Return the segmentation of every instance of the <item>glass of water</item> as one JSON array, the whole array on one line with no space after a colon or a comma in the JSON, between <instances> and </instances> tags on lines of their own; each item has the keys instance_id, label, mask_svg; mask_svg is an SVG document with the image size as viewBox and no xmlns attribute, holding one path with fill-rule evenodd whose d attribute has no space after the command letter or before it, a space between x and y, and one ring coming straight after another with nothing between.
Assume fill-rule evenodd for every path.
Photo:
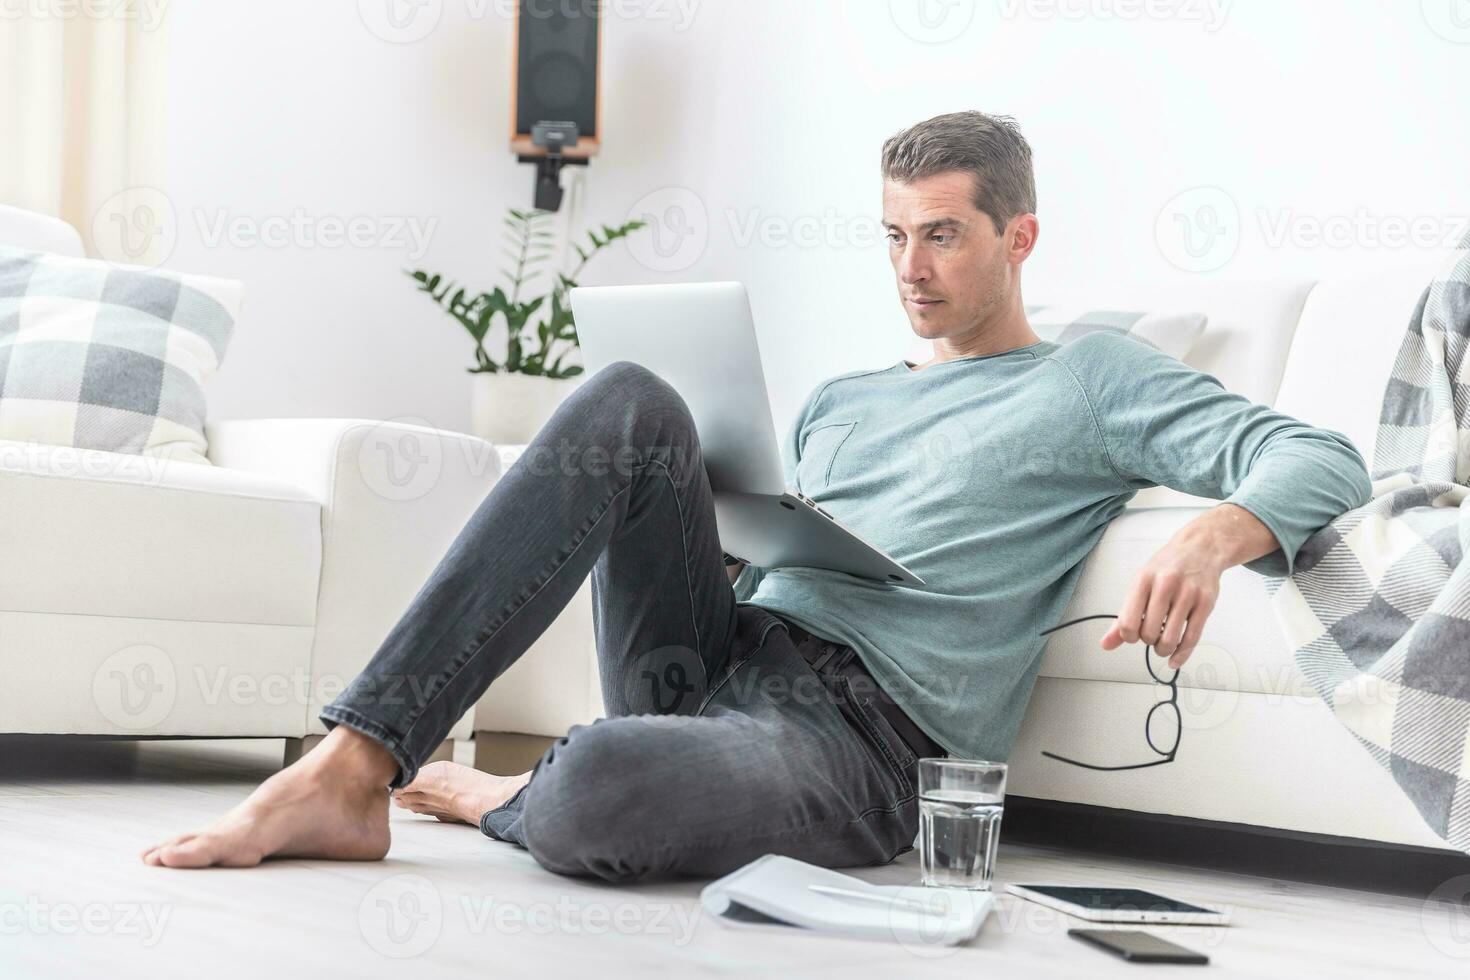
<instances>
[{"instance_id":1,"label":"glass of water","mask_svg":"<svg viewBox=\"0 0 1470 980\"><path fill-rule=\"evenodd\" d=\"M927 886L990 890L1002 817L1007 766L1003 763L947 758L928 758L918 760L920 808L919 844L923 884Z\"/></svg>"}]
</instances>

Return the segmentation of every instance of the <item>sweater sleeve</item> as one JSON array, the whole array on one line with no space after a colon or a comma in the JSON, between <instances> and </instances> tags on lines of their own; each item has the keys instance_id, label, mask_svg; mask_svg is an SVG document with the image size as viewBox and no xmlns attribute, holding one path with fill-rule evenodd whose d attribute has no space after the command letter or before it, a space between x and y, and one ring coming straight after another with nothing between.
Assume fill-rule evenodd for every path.
<instances>
[{"instance_id":1,"label":"sweater sleeve","mask_svg":"<svg viewBox=\"0 0 1470 980\"><path fill-rule=\"evenodd\" d=\"M1119 478L1133 491L1157 485L1238 505L1256 516L1274 535L1280 548L1245 565L1263 575L1290 575L1298 550L1309 536L1341 514L1368 502L1372 486L1361 454L1345 435L1310 425L1226 390L1218 380L1144 344L1114 335L1092 334L1060 349L1055 356L1073 373L1091 406L1106 454Z\"/></svg>"}]
</instances>

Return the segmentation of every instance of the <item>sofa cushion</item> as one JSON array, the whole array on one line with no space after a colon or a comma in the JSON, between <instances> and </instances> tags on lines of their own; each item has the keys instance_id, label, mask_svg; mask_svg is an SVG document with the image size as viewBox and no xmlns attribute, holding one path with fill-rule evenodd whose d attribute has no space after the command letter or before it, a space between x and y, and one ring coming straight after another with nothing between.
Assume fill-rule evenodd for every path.
<instances>
[{"instance_id":1,"label":"sofa cushion","mask_svg":"<svg viewBox=\"0 0 1470 980\"><path fill-rule=\"evenodd\" d=\"M1183 361L1206 329L1207 317L1199 313L1153 313L1110 310L1087 310L1064 307L1027 307L1027 313L1032 329L1041 339L1066 344L1090 333L1103 332L1115 333L1144 343Z\"/></svg>"},{"instance_id":2,"label":"sofa cushion","mask_svg":"<svg viewBox=\"0 0 1470 980\"><path fill-rule=\"evenodd\" d=\"M0 246L0 438L147 455L206 464L204 384L218 369L238 313L242 287L235 281L182 275Z\"/></svg>"},{"instance_id":3,"label":"sofa cushion","mask_svg":"<svg viewBox=\"0 0 1470 980\"><path fill-rule=\"evenodd\" d=\"M7 205L0 204L0 244L37 251L81 257L84 253L81 237L76 229L64 221L55 217Z\"/></svg>"},{"instance_id":4,"label":"sofa cushion","mask_svg":"<svg viewBox=\"0 0 1470 980\"><path fill-rule=\"evenodd\" d=\"M10 611L292 626L314 625L321 552L321 506L309 493L277 480L237 471L114 453L0 441L0 536L7 557L0 564L0 593Z\"/></svg>"},{"instance_id":5,"label":"sofa cushion","mask_svg":"<svg viewBox=\"0 0 1470 980\"><path fill-rule=\"evenodd\" d=\"M1420 297L1445 262L1445 253L1438 253L1413 261L1387 264L1373 272L1325 279L1308 296L1288 357L1277 402L1280 410L1312 424L1339 431L1348 436L1371 465L1383 396L1400 347Z\"/></svg>"},{"instance_id":6,"label":"sofa cushion","mask_svg":"<svg viewBox=\"0 0 1470 980\"><path fill-rule=\"evenodd\" d=\"M1179 687L1205 691L1247 691L1281 697L1315 697L1296 668L1266 593L1264 577L1239 566L1223 574L1219 601L1208 620L1199 646L1179 675ZM1181 527L1204 512L1202 507L1131 508L1113 520L1086 561L1081 578L1061 622L1092 614L1116 614L1137 572ZM1041 667L1041 676L1153 684L1143 661L1143 646L1135 644L1104 652L1097 644L1110 624L1102 620L1074 625L1051 635ZM1221 710L1223 699L1203 697L1211 710ZM1191 702L1181 694L1182 705L1187 712Z\"/></svg>"}]
</instances>

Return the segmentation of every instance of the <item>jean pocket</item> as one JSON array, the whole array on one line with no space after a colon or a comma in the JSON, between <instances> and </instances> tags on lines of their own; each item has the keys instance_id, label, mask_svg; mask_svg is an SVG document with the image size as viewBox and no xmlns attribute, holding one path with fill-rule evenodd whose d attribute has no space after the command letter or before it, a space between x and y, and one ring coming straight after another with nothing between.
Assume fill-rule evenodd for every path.
<instances>
[{"instance_id":1,"label":"jean pocket","mask_svg":"<svg viewBox=\"0 0 1470 980\"><path fill-rule=\"evenodd\" d=\"M808 431L803 441L796 470L797 488L808 494L825 490L831 481L841 450L855 429L857 422L847 422L822 424Z\"/></svg>"},{"instance_id":2,"label":"jean pocket","mask_svg":"<svg viewBox=\"0 0 1470 980\"><path fill-rule=\"evenodd\" d=\"M857 697L848 677L839 675L838 679L843 696L864 736L877 751L896 781L899 790L898 802L912 798L916 791L916 754L877 709L874 696Z\"/></svg>"}]
</instances>

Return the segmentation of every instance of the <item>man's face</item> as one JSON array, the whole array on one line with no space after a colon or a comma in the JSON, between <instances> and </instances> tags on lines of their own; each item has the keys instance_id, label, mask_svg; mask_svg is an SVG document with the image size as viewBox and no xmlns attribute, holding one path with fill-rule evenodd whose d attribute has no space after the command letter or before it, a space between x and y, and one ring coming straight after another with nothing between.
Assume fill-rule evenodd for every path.
<instances>
[{"instance_id":1,"label":"man's face","mask_svg":"<svg viewBox=\"0 0 1470 980\"><path fill-rule=\"evenodd\" d=\"M976 208L974 174L953 171L922 178L908 183L885 180L883 192L883 218L900 297L915 333L923 339L965 338L980 331L995 312L1002 309L1019 283L1019 261L1012 267L1011 229L998 234L990 217Z\"/></svg>"}]
</instances>

